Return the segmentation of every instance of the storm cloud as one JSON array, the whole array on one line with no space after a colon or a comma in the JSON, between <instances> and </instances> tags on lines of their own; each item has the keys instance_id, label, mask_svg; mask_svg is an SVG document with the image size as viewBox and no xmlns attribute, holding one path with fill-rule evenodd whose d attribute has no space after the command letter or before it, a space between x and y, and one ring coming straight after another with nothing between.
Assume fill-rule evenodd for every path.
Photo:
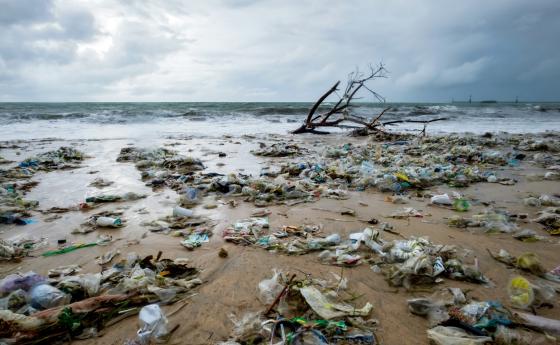
<instances>
[{"instance_id":1,"label":"storm cloud","mask_svg":"<svg viewBox=\"0 0 560 345\"><path fill-rule=\"evenodd\" d=\"M558 0L430 1L382 1L262 0L150 1L0 0L0 101L306 101L314 99L337 80L344 80L348 72L371 63L383 62L389 71L389 78L376 81L371 85L389 101L427 101L446 102L452 99L465 99L472 94L474 99L523 100L560 100L560 47L557 42L560 32L560 4Z\"/></svg>"}]
</instances>

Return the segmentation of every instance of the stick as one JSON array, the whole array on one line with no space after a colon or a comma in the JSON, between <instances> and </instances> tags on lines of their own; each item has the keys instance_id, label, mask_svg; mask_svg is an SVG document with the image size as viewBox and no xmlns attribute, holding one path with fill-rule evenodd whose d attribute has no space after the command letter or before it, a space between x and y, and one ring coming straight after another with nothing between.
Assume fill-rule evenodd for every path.
<instances>
[{"instance_id":1,"label":"stick","mask_svg":"<svg viewBox=\"0 0 560 345\"><path fill-rule=\"evenodd\" d=\"M288 281L286 285L280 293L266 311L264 315L268 315L274 308L279 302L281 298L288 289L295 278L297 276L294 273Z\"/></svg>"}]
</instances>

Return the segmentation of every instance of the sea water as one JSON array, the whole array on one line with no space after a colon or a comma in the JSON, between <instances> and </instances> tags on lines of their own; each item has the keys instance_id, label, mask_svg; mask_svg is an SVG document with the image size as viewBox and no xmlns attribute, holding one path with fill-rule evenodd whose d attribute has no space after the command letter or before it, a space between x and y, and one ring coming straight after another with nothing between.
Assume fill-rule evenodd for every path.
<instances>
[{"instance_id":1,"label":"sea water","mask_svg":"<svg viewBox=\"0 0 560 345\"><path fill-rule=\"evenodd\" d=\"M184 136L194 137L273 133L281 134L288 133L300 125L312 104L306 103L154 103L0 103L0 140L53 138L70 139L149 138ZM430 123L427 128L428 133L472 132L477 133L506 131L512 133L543 132L549 130L560 130L560 103L453 103L445 104L423 103L358 103L350 109L353 114L367 118L373 118L387 107L392 108L382 117L382 121L403 120L427 120L444 118L447 120ZM387 127L396 130L421 130L423 125L407 123Z\"/></svg>"}]
</instances>

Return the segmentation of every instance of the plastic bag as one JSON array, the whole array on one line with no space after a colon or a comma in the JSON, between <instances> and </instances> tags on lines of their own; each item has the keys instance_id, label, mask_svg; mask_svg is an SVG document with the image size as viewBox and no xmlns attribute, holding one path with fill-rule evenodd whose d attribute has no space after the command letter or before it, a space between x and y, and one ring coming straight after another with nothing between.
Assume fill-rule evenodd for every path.
<instances>
[{"instance_id":1,"label":"plastic bag","mask_svg":"<svg viewBox=\"0 0 560 345\"><path fill-rule=\"evenodd\" d=\"M262 280L258 285L259 294L258 299L264 304L269 305L274 302L277 296L280 294L284 287L282 284L280 284L281 271L274 269L273 272L273 276L269 279Z\"/></svg>"},{"instance_id":2,"label":"plastic bag","mask_svg":"<svg viewBox=\"0 0 560 345\"><path fill-rule=\"evenodd\" d=\"M508 294L512 305L518 308L525 309L529 307L534 301L534 292L529 281L521 276L516 276L518 277L513 278L508 285Z\"/></svg>"},{"instance_id":3,"label":"plastic bag","mask_svg":"<svg viewBox=\"0 0 560 345\"><path fill-rule=\"evenodd\" d=\"M435 195L431 198L431 202L432 204L441 205L452 205L451 199L450 198L448 194L444 194L440 195Z\"/></svg>"},{"instance_id":4,"label":"plastic bag","mask_svg":"<svg viewBox=\"0 0 560 345\"><path fill-rule=\"evenodd\" d=\"M40 284L34 286L30 291L31 301L30 303L33 308L40 309L47 309L64 305L69 303L71 299L71 296L52 286L47 284Z\"/></svg>"},{"instance_id":5,"label":"plastic bag","mask_svg":"<svg viewBox=\"0 0 560 345\"><path fill-rule=\"evenodd\" d=\"M518 257L517 260L516 266L521 269L528 271L538 276L543 275L546 271L540 262L536 254L532 253L524 253Z\"/></svg>"},{"instance_id":6,"label":"plastic bag","mask_svg":"<svg viewBox=\"0 0 560 345\"><path fill-rule=\"evenodd\" d=\"M10 274L0 281L0 293L3 294L11 292L20 289L24 290L28 290L35 285L46 281L46 278L32 271L29 271L23 275L17 274Z\"/></svg>"},{"instance_id":7,"label":"plastic bag","mask_svg":"<svg viewBox=\"0 0 560 345\"><path fill-rule=\"evenodd\" d=\"M461 198L459 199L454 200L453 205L453 209L460 212L465 212L469 210L470 208L470 203L466 200Z\"/></svg>"},{"instance_id":8,"label":"plastic bag","mask_svg":"<svg viewBox=\"0 0 560 345\"><path fill-rule=\"evenodd\" d=\"M262 329L261 322L261 316L259 312L246 313L240 320L233 314L229 315L230 320L234 323L233 333L235 339L243 342L251 340L259 335Z\"/></svg>"},{"instance_id":9,"label":"plastic bag","mask_svg":"<svg viewBox=\"0 0 560 345\"><path fill-rule=\"evenodd\" d=\"M427 317L429 325L434 326L439 324L449 319L449 315L445 306L443 302L433 302L432 300L425 298L418 298L414 299L407 300L409 310L412 314Z\"/></svg>"},{"instance_id":10,"label":"plastic bag","mask_svg":"<svg viewBox=\"0 0 560 345\"><path fill-rule=\"evenodd\" d=\"M474 336L470 335L465 331L459 328L451 327L437 326L427 331L428 337L434 344L439 345L483 345L484 343L493 341L491 337L483 336Z\"/></svg>"},{"instance_id":11,"label":"plastic bag","mask_svg":"<svg viewBox=\"0 0 560 345\"><path fill-rule=\"evenodd\" d=\"M183 192L184 194L180 197L180 202L182 206L187 206L187 207L195 205L200 202L199 197L199 191L197 188L191 187L186 187Z\"/></svg>"},{"instance_id":12,"label":"plastic bag","mask_svg":"<svg viewBox=\"0 0 560 345\"><path fill-rule=\"evenodd\" d=\"M6 297L0 299L0 310L9 310L15 312L27 304L27 295L25 291L21 290L16 290L12 292Z\"/></svg>"},{"instance_id":13,"label":"plastic bag","mask_svg":"<svg viewBox=\"0 0 560 345\"><path fill-rule=\"evenodd\" d=\"M162 343L166 341L169 334L167 328L168 321L160 307L156 304L145 305L140 311L139 318L140 328L137 333L138 337L138 342L143 345L148 345L152 340L156 343Z\"/></svg>"}]
</instances>

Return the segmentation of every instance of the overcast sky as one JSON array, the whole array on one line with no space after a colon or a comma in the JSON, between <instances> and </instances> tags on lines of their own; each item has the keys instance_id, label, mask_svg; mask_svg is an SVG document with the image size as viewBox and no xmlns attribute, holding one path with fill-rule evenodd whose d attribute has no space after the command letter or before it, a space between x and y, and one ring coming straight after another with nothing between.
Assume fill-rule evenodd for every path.
<instances>
[{"instance_id":1,"label":"overcast sky","mask_svg":"<svg viewBox=\"0 0 560 345\"><path fill-rule=\"evenodd\" d=\"M343 79L355 67L383 61L390 73L388 79L375 81L371 86L390 101L444 101L464 99L471 93L474 99L523 100L560 100L560 0L466 0L462 1L364 0L195 0L127 1L90 0L0 0L0 101L312 101L338 79Z\"/></svg>"}]
</instances>

